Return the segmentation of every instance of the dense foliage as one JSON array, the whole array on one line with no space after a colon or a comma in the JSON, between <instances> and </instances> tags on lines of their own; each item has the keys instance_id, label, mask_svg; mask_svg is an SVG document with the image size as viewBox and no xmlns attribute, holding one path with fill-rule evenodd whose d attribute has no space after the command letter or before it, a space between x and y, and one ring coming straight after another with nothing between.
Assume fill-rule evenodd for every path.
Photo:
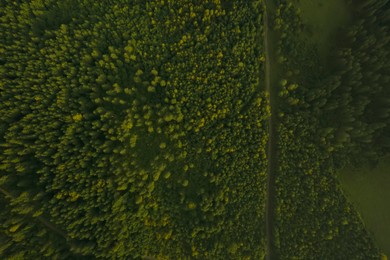
<instances>
[{"instance_id":1,"label":"dense foliage","mask_svg":"<svg viewBox=\"0 0 390 260\"><path fill-rule=\"evenodd\" d=\"M265 144L267 140L265 120L268 116L267 102L262 91L262 4L256 0L224 4L219 1L84 1L36 1L1 1L0 48L1 52L0 153L2 218L7 220L0 231L9 246L1 247L1 257L36 259L39 253L48 258L74 258L80 256L129 259L147 256L165 259L178 257L211 258L261 258L264 253ZM26 207L20 209L16 201ZM38 232L33 240L31 232ZM33 242L37 250L30 250Z\"/></svg>"}]
</instances>

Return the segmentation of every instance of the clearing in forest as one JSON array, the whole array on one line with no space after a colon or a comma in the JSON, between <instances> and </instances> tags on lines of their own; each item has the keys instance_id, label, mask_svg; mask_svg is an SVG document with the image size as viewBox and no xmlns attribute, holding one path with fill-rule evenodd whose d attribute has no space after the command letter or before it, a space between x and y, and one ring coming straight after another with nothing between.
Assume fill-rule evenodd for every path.
<instances>
[{"instance_id":1,"label":"clearing in forest","mask_svg":"<svg viewBox=\"0 0 390 260\"><path fill-rule=\"evenodd\" d=\"M390 209L388 201L390 197L390 157L388 157L383 159L376 167L372 168L367 166L356 169L351 167L343 170L340 174L339 179L343 188L346 192L348 197L353 203L361 215L369 231L373 232L375 238L379 246L386 255L390 256L390 245L389 241L390 229Z\"/></svg>"},{"instance_id":2,"label":"clearing in forest","mask_svg":"<svg viewBox=\"0 0 390 260\"><path fill-rule=\"evenodd\" d=\"M318 49L318 53L322 61L326 61L330 50L337 37L340 28L347 25L351 19L351 15L350 8L345 0L296 0L297 7L301 10L301 14L306 30L308 38L315 43Z\"/></svg>"}]
</instances>

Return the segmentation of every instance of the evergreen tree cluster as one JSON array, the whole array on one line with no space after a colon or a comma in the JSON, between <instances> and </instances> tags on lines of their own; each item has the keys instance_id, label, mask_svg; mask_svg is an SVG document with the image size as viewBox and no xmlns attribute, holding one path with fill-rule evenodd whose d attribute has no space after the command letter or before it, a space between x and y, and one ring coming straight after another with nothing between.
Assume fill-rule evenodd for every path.
<instances>
[{"instance_id":1,"label":"evergreen tree cluster","mask_svg":"<svg viewBox=\"0 0 390 260\"><path fill-rule=\"evenodd\" d=\"M321 125L326 128L321 137L321 141L328 151L334 153L340 165L350 161L355 164L364 161L374 161L390 152L390 75L390 47L389 25L390 13L390 3L386 1L359 1L354 4L355 23L346 33L343 47L337 52L336 57L335 73L321 82L327 90L311 99L312 105L321 108Z\"/></svg>"},{"instance_id":2,"label":"evergreen tree cluster","mask_svg":"<svg viewBox=\"0 0 390 260\"><path fill-rule=\"evenodd\" d=\"M2 258L51 259L101 258L134 259L148 257L167 259L181 257L204 258L261 258L264 254L264 212L266 155L264 146L267 141L266 122L270 112L265 96L260 90L263 84L262 6L260 1L240 1L229 3L217 0L96 1L84 0L49 1L34 0L30 1L2 1L0 30L1 72L0 119L1 219Z\"/></svg>"}]
</instances>

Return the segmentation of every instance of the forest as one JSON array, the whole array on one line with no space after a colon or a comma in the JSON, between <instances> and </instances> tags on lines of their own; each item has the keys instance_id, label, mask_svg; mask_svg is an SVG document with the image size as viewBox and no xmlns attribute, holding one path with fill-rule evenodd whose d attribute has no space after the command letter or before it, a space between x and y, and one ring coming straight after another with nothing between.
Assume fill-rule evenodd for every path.
<instances>
[{"instance_id":1,"label":"forest","mask_svg":"<svg viewBox=\"0 0 390 260\"><path fill-rule=\"evenodd\" d=\"M103 1L81 0L1 0L0 8L0 259L372 259L387 259L352 202L346 197L335 173L346 166L376 163L390 152L390 0L345 0L351 13L350 22L338 31L325 63L316 42L308 40L312 33L296 0L111 0Z\"/></svg>"}]
</instances>

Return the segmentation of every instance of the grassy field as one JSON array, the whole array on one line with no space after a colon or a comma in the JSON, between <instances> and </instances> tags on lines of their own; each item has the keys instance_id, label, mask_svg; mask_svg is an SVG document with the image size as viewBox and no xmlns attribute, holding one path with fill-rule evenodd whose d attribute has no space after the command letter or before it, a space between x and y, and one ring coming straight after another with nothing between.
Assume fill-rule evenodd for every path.
<instances>
[{"instance_id":1,"label":"grassy field","mask_svg":"<svg viewBox=\"0 0 390 260\"><path fill-rule=\"evenodd\" d=\"M366 167L357 169L355 168L345 168L339 175L339 179L344 190L347 196L352 202L360 213L369 231L373 233L376 240L381 250L388 256L390 256L390 205L389 201L390 197L390 157L387 157L380 162L375 168Z\"/></svg>"},{"instance_id":2,"label":"grassy field","mask_svg":"<svg viewBox=\"0 0 390 260\"><path fill-rule=\"evenodd\" d=\"M319 54L323 61L326 61L332 46L335 41L340 28L348 24L351 19L351 15L346 1L340 0L296 0L296 4L301 11L302 18L306 26L307 34L308 38L316 44L318 48Z\"/></svg>"}]
</instances>

